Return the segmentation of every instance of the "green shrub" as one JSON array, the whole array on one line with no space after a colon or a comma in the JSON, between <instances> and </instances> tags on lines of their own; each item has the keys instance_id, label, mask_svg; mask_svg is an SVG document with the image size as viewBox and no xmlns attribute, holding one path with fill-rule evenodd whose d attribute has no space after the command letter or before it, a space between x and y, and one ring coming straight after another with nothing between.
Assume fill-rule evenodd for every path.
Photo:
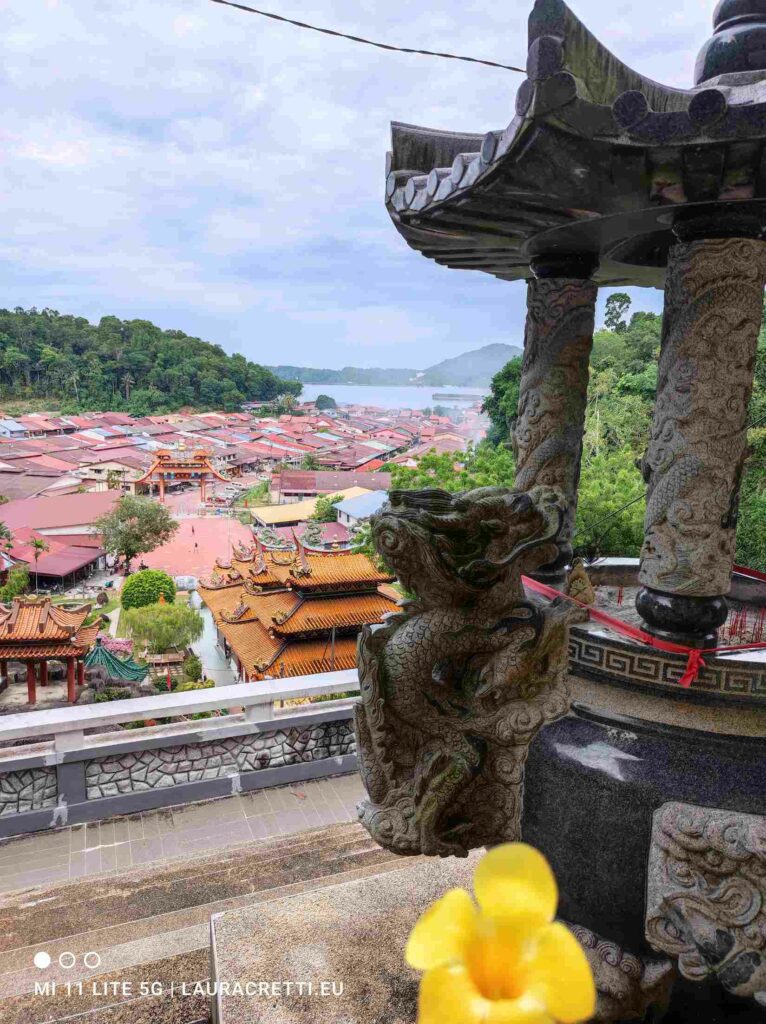
<instances>
[{"instance_id":1,"label":"green shrub","mask_svg":"<svg viewBox=\"0 0 766 1024\"><path fill-rule=\"evenodd\" d=\"M117 701L115 700L132 699L134 695L131 690L111 687L106 687L105 689L94 694L94 703Z\"/></svg>"},{"instance_id":2,"label":"green shrub","mask_svg":"<svg viewBox=\"0 0 766 1024\"><path fill-rule=\"evenodd\" d=\"M126 609L144 607L159 602L160 595L164 595L165 601L170 604L174 603L176 591L175 585L171 577L161 570L147 569L131 575L125 582L122 588L121 595L122 606Z\"/></svg>"},{"instance_id":3,"label":"green shrub","mask_svg":"<svg viewBox=\"0 0 766 1024\"><path fill-rule=\"evenodd\" d=\"M195 681L202 679L202 664L200 658L195 654L191 654L185 659L183 666L183 671L185 680Z\"/></svg>"}]
</instances>

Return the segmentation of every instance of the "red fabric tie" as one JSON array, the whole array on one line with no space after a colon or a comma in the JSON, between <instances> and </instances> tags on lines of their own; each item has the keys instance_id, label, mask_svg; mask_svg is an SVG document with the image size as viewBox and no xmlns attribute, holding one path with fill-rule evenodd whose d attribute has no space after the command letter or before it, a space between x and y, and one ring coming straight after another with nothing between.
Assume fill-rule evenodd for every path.
<instances>
[{"instance_id":1,"label":"red fabric tie","mask_svg":"<svg viewBox=\"0 0 766 1024\"><path fill-rule=\"evenodd\" d=\"M696 679L701 669L705 667L705 662L702 656L702 651L698 649L690 649L688 655L686 668L678 683L682 688L689 688Z\"/></svg>"},{"instance_id":2,"label":"red fabric tie","mask_svg":"<svg viewBox=\"0 0 766 1024\"><path fill-rule=\"evenodd\" d=\"M592 620L602 623L620 634L659 650L687 655L687 662L685 670L678 683L682 688L689 688L697 678L700 671L707 666L702 655L740 652L750 650L766 650L766 642L748 644L737 646L726 646L702 650L660 639L638 628L623 622L607 613L586 604L548 585L525 576L521 576L524 586L533 591L549 598L563 597L587 611ZM735 567L739 573L752 573L754 578L762 578L766 580L766 574L761 574L753 570L744 570L740 567Z\"/></svg>"}]
</instances>

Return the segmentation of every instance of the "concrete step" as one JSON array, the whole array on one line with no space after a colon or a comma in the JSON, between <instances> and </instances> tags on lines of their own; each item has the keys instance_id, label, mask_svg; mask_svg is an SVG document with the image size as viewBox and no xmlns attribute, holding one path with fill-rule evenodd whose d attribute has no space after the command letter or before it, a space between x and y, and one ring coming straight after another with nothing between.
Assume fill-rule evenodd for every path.
<instances>
[{"instance_id":1,"label":"concrete step","mask_svg":"<svg viewBox=\"0 0 766 1024\"><path fill-rule=\"evenodd\" d=\"M260 841L220 852L158 863L125 872L9 894L0 900L0 1019L5 1024L39 1024L72 1019L94 1024L122 1024L122 1020L162 1024L194 1024L209 1004L205 996L177 988L182 983L206 982L209 977L209 924L211 915L322 887L337 881L364 877L399 866L402 861L376 846L358 824L341 824ZM52 957L52 965L43 971L33 965L33 956L42 949ZM56 983L56 995L35 995L35 984ZM72 953L76 962L70 970L58 965L61 953ZM89 959L90 969L83 963L86 952L98 955ZM152 995L151 983L156 981L160 995Z\"/></svg>"}]
</instances>

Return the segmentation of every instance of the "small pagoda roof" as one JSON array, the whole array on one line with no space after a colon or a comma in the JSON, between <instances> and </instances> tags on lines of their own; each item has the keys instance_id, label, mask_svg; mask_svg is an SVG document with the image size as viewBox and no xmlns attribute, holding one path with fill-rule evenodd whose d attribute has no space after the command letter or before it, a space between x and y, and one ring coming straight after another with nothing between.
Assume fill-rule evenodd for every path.
<instances>
[{"instance_id":1,"label":"small pagoda roof","mask_svg":"<svg viewBox=\"0 0 766 1024\"><path fill-rule=\"evenodd\" d=\"M662 285L674 223L689 213L715 213L725 203L730 218L766 201L763 142L766 137L766 71L756 70L722 73L687 90L661 85L633 71L605 48L584 26L562 0L537 0L529 19L527 77L518 90L515 116L508 127L482 135L439 131L395 122L392 127L392 150L388 157L386 195L387 210L408 244L436 262L452 268L479 270L507 280L529 278L534 260L564 259L576 253L592 263L594 280L601 285ZM764 62L754 33L752 50L739 66L757 68ZM702 51L702 73L711 64ZM715 41L725 29L717 25Z\"/></svg>"},{"instance_id":2,"label":"small pagoda roof","mask_svg":"<svg viewBox=\"0 0 766 1024\"><path fill-rule=\"evenodd\" d=\"M99 623L85 626L84 622L91 610L90 604L70 609L54 605L49 598L18 597L14 599L11 605L0 605L0 656L6 658L48 658L79 657L94 644L99 630Z\"/></svg>"}]
</instances>

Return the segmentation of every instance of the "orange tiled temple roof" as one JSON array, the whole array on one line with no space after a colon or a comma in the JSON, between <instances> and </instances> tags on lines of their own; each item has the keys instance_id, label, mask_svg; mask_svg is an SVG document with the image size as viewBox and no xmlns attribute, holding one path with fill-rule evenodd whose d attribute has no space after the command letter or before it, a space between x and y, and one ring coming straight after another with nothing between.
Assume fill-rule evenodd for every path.
<instances>
[{"instance_id":1,"label":"orange tiled temple roof","mask_svg":"<svg viewBox=\"0 0 766 1024\"><path fill-rule=\"evenodd\" d=\"M83 624L91 609L90 604L73 609L68 609L53 605L49 598L16 597L10 605L0 605L0 656L4 659L61 659L69 657L80 657L94 644L100 627L98 623L87 626Z\"/></svg>"},{"instance_id":2,"label":"orange tiled temple roof","mask_svg":"<svg viewBox=\"0 0 766 1024\"><path fill-rule=\"evenodd\" d=\"M378 584L389 581L390 575L380 572L366 555L342 552L308 553L299 551L256 551L252 559L218 559L213 575L199 580L199 594L211 611L218 627L250 678L289 677L354 667L356 663L356 636L342 635L350 630L356 634L362 625L379 621L397 606L392 598L377 591ZM331 639L333 629L344 633L336 635L334 649ZM319 596L317 592L329 592L330 596ZM262 591L255 588L267 581Z\"/></svg>"},{"instance_id":3,"label":"orange tiled temple roof","mask_svg":"<svg viewBox=\"0 0 766 1024\"><path fill-rule=\"evenodd\" d=\"M373 593L324 598L304 598L284 621L274 620L273 631L279 635L288 636L304 633L360 626L381 620L383 616L392 612L397 608L393 601L377 592Z\"/></svg>"}]
</instances>

